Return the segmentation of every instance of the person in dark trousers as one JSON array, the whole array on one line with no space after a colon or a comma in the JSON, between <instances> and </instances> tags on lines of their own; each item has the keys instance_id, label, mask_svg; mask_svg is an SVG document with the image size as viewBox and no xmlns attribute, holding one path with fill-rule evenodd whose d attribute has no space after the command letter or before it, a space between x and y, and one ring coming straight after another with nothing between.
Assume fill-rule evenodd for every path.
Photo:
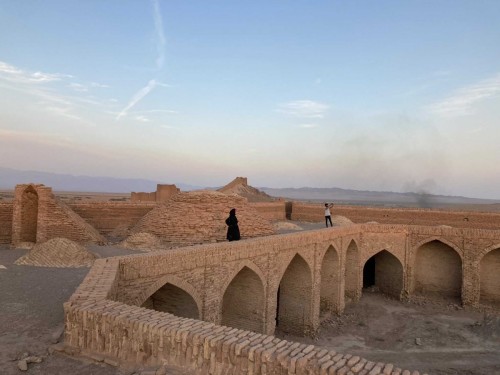
<instances>
[{"instance_id":1,"label":"person in dark trousers","mask_svg":"<svg viewBox=\"0 0 500 375\"><path fill-rule=\"evenodd\" d=\"M227 236L226 236L228 241L235 241L240 240L240 233L238 224L238 220L236 216L236 209L232 208L230 211L229 217L226 219L225 223L227 224L228 228L227 232Z\"/></svg>"},{"instance_id":2,"label":"person in dark trousers","mask_svg":"<svg viewBox=\"0 0 500 375\"><path fill-rule=\"evenodd\" d=\"M333 207L333 203L327 204L329 203L325 203L325 222L327 229L328 227L328 222L329 222L331 227L333 227L332 221L331 219L331 215L330 208L332 208Z\"/></svg>"}]
</instances>

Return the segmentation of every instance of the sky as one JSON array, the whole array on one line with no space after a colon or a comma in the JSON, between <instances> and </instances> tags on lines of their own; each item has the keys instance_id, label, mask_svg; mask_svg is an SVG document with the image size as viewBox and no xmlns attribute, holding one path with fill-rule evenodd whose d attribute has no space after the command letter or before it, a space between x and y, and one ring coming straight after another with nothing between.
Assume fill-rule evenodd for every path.
<instances>
[{"instance_id":1,"label":"sky","mask_svg":"<svg viewBox=\"0 0 500 375\"><path fill-rule=\"evenodd\" d=\"M164 183L183 183L201 186L222 186L238 176L247 176L250 185L258 187L338 187L348 189L405 192L410 191L500 199L500 0L289 1L277 0L230 1L132 0L58 0L33 1L0 0L0 167L79 175L152 179Z\"/></svg>"}]
</instances>

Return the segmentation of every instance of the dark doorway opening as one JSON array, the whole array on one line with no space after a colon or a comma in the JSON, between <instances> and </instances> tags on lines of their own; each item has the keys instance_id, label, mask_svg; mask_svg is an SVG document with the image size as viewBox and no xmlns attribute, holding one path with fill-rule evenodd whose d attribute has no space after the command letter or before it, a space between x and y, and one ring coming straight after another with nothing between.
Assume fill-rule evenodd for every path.
<instances>
[{"instance_id":1,"label":"dark doorway opening","mask_svg":"<svg viewBox=\"0 0 500 375\"><path fill-rule=\"evenodd\" d=\"M375 256L372 256L366 263L363 269L363 288L367 288L375 285L375 264L376 266Z\"/></svg>"},{"instance_id":2,"label":"dark doorway opening","mask_svg":"<svg viewBox=\"0 0 500 375\"><path fill-rule=\"evenodd\" d=\"M292 218L292 211L293 203L291 202L285 202L285 208L286 218L287 220L291 220Z\"/></svg>"},{"instance_id":3,"label":"dark doorway opening","mask_svg":"<svg viewBox=\"0 0 500 375\"><path fill-rule=\"evenodd\" d=\"M280 288L279 286L277 293L277 299L276 314L275 318L276 322L276 327L280 326L279 325L279 321L280 303Z\"/></svg>"}]
</instances>

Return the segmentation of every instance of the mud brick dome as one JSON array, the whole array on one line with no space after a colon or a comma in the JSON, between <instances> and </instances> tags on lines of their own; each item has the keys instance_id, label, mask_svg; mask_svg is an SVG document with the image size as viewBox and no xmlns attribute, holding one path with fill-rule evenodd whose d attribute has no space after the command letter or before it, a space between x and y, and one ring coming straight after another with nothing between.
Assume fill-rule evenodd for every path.
<instances>
[{"instance_id":1,"label":"mud brick dome","mask_svg":"<svg viewBox=\"0 0 500 375\"><path fill-rule=\"evenodd\" d=\"M166 242L182 244L188 244L226 241L226 226L225 221L231 209L235 207L242 238L248 238L274 234L275 230L270 222L262 217L248 202L245 198L235 195L228 195L213 191L196 191L176 194L167 202L157 207L144 216L132 230L132 233L144 232L153 234L161 238Z\"/></svg>"}]
</instances>

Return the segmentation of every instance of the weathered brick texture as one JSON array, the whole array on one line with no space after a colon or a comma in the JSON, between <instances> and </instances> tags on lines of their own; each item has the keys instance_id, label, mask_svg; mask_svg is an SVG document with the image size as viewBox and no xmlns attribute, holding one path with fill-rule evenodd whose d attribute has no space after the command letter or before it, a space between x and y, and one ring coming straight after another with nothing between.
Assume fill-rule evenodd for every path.
<instances>
[{"instance_id":1,"label":"weathered brick texture","mask_svg":"<svg viewBox=\"0 0 500 375\"><path fill-rule=\"evenodd\" d=\"M235 207L242 239L246 238L274 234L275 231L270 222L259 215L255 209L243 198L237 195L229 195L212 191L198 191L200 192L178 193L167 202L158 206L142 218L132 230L132 233L144 232L153 234L170 243L185 244L191 244L222 241L226 241L227 228L225 221L231 209Z\"/></svg>"},{"instance_id":2,"label":"weathered brick texture","mask_svg":"<svg viewBox=\"0 0 500 375\"><path fill-rule=\"evenodd\" d=\"M78 203L68 204L70 208L95 228L103 235L108 235L113 236L114 233L117 237L126 236L131 228L136 225L140 219L157 206L156 203L106 202L91 202L87 203Z\"/></svg>"},{"instance_id":3,"label":"weathered brick texture","mask_svg":"<svg viewBox=\"0 0 500 375\"><path fill-rule=\"evenodd\" d=\"M432 274L434 268L422 261L430 253L456 252L462 268L460 298L464 305L474 306L479 303L500 302L500 295L492 290L499 281L499 275L482 275L483 270L489 270L484 261L497 266L500 262L500 231L435 227L366 224L250 239L233 243L217 243L96 261L87 277L65 306L66 318L65 339L67 344L78 348L87 354L98 353L120 361L154 365L165 363L196 369L200 373L307 374L347 373L412 373L394 368L393 364L375 363L351 355L331 352L323 348L273 338L276 322L280 328L303 334L312 333L318 327L320 308L341 312L347 299L356 300L362 294L363 268L373 260L375 284L388 294L412 297L414 293L434 292L417 288L421 272ZM436 257L437 269L449 262L447 258ZM435 278L434 283L448 285L448 281ZM201 320L193 319L189 316L194 310ZM154 295L161 303L147 302ZM484 300L479 297L484 294L488 297ZM484 285L485 293L479 291Z\"/></svg>"},{"instance_id":4,"label":"weathered brick texture","mask_svg":"<svg viewBox=\"0 0 500 375\"><path fill-rule=\"evenodd\" d=\"M427 225L434 225L438 224L461 228L494 229L500 229L500 213L472 211L458 211L412 208L386 208L353 206L335 205L331 210L332 215L336 215L345 216L355 223L365 223L373 221L382 224ZM310 204L294 202L290 219L300 221L318 222L324 220L324 209L323 204Z\"/></svg>"},{"instance_id":5,"label":"weathered brick texture","mask_svg":"<svg viewBox=\"0 0 500 375\"><path fill-rule=\"evenodd\" d=\"M63 237L77 242L88 243L86 242L100 243L104 243L105 240L98 231L78 215L68 206L53 195L52 189L43 185L27 184L29 185L17 185L13 205L12 234L12 244L15 246L23 242L43 242L52 238Z\"/></svg>"},{"instance_id":6,"label":"weathered brick texture","mask_svg":"<svg viewBox=\"0 0 500 375\"><path fill-rule=\"evenodd\" d=\"M10 202L6 203L1 202L0 205L0 244L10 244L12 237L12 227L13 207L13 203Z\"/></svg>"}]
</instances>

